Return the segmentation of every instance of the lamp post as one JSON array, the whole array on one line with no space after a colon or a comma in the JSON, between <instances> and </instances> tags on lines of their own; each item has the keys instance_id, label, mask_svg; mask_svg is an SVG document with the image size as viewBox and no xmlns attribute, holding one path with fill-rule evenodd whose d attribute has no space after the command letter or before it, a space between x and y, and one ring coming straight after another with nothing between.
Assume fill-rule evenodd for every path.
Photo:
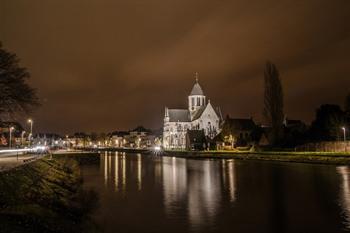
<instances>
[{"instance_id":1,"label":"lamp post","mask_svg":"<svg viewBox=\"0 0 350 233\"><path fill-rule=\"evenodd\" d=\"M26 132L27 131L22 131L21 136L21 143L23 147L24 141L24 135Z\"/></svg>"},{"instance_id":2,"label":"lamp post","mask_svg":"<svg viewBox=\"0 0 350 233\"><path fill-rule=\"evenodd\" d=\"M344 138L344 143L346 140L346 128L344 127L342 127Z\"/></svg>"},{"instance_id":3,"label":"lamp post","mask_svg":"<svg viewBox=\"0 0 350 233\"><path fill-rule=\"evenodd\" d=\"M29 140L30 146L31 144L31 140L33 133L33 120L32 119L28 119L28 123L30 124L30 129Z\"/></svg>"},{"instance_id":4,"label":"lamp post","mask_svg":"<svg viewBox=\"0 0 350 233\"><path fill-rule=\"evenodd\" d=\"M9 130L9 147L11 150L12 146L12 132L14 129L14 127L10 127Z\"/></svg>"}]
</instances>

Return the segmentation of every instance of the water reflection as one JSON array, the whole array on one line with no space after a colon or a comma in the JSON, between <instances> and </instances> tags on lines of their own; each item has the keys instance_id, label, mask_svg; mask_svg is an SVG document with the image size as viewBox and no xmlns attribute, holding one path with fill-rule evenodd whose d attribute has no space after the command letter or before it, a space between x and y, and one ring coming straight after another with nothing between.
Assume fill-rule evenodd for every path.
<instances>
[{"instance_id":1,"label":"water reflection","mask_svg":"<svg viewBox=\"0 0 350 233\"><path fill-rule=\"evenodd\" d=\"M127 191L127 187L136 187L138 191L142 191L143 187L142 179L143 175L152 176L154 180L162 186L163 194L163 201L165 213L171 218L178 215L180 210L179 207L185 203L187 211L186 215L188 220L195 229L198 226L203 226L212 221L220 207L219 204L222 198L226 198L231 202L236 201L236 183L235 164L234 160L211 161L209 160L188 160L180 158L170 157L153 157L154 166L153 171L149 169L144 171L142 167L142 161L143 157L141 154L127 155L124 153L107 153L101 154L101 162L104 179L104 183L106 187L113 186L115 192L121 191L124 195ZM146 172L149 174L142 174Z\"/></svg>"},{"instance_id":2,"label":"water reflection","mask_svg":"<svg viewBox=\"0 0 350 233\"><path fill-rule=\"evenodd\" d=\"M82 167L82 172L85 180L84 185L88 188L92 187L99 193L100 205L94 216L105 229L105 233L124 232L152 232L156 233L201 232L209 233L218 232L256 232L266 233L275 232L306 232L313 233L350 232L350 167L340 167L315 165L226 160L198 160L156 156L141 154L109 153L102 153L100 165Z\"/></svg>"},{"instance_id":3,"label":"water reflection","mask_svg":"<svg viewBox=\"0 0 350 233\"><path fill-rule=\"evenodd\" d=\"M116 193L118 190L119 179L118 168L119 168L118 165L118 161L119 157L117 156L115 156L114 159L114 185Z\"/></svg>"},{"instance_id":4,"label":"water reflection","mask_svg":"<svg viewBox=\"0 0 350 233\"><path fill-rule=\"evenodd\" d=\"M345 222L347 228L350 229L350 168L346 166L340 166L342 167L337 167L337 171L341 176L341 193L340 195L341 199L340 203L343 209L346 220L346 224Z\"/></svg>"},{"instance_id":5,"label":"water reflection","mask_svg":"<svg viewBox=\"0 0 350 233\"><path fill-rule=\"evenodd\" d=\"M104 183L106 187L113 185L115 191L118 192L119 190L120 180L121 182L122 191L125 192L126 182L126 158L125 154L121 153L117 153L113 154L105 152L101 157L101 169L104 175ZM140 178L139 182L141 185L141 172L139 176ZM141 163L139 163L139 169L141 169Z\"/></svg>"},{"instance_id":6,"label":"water reflection","mask_svg":"<svg viewBox=\"0 0 350 233\"><path fill-rule=\"evenodd\" d=\"M222 160L222 174L224 187L227 187L228 190L230 195L230 201L233 202L235 201L236 197L236 188L235 169L235 165L234 160Z\"/></svg>"},{"instance_id":7,"label":"water reflection","mask_svg":"<svg viewBox=\"0 0 350 233\"><path fill-rule=\"evenodd\" d=\"M220 167L220 163L207 160L188 160L174 157L172 158L163 158L163 180L164 204L166 212L171 217L180 215L178 206L185 203L189 222L194 229L197 229L211 223L220 207L219 204L221 201L223 193L229 193L229 198L232 203L235 199L235 195L236 185L234 177L235 177L234 161L225 161L221 170ZM222 192L222 188L227 189L229 192ZM225 180L223 188L221 184L221 180Z\"/></svg>"},{"instance_id":8,"label":"water reflection","mask_svg":"<svg viewBox=\"0 0 350 233\"><path fill-rule=\"evenodd\" d=\"M189 166L191 170L198 170L190 177L188 185L189 189L188 197L188 208L189 220L193 228L197 228L201 226L203 227L207 224L212 222L213 218L218 210L219 205L218 204L221 200L222 196L221 195L220 174L220 170L217 163L212 163L209 161L205 161L201 164L195 163L190 163Z\"/></svg>"},{"instance_id":9,"label":"water reflection","mask_svg":"<svg viewBox=\"0 0 350 233\"><path fill-rule=\"evenodd\" d=\"M142 160L141 154L137 154L137 176L138 186L138 190L141 190L142 188L142 162L141 158Z\"/></svg>"},{"instance_id":10,"label":"water reflection","mask_svg":"<svg viewBox=\"0 0 350 233\"><path fill-rule=\"evenodd\" d=\"M177 214L177 206L186 198L187 192L187 164L186 166L187 161L183 159L179 159L174 157L172 158L162 158L163 186L164 204L166 213L173 216Z\"/></svg>"}]
</instances>

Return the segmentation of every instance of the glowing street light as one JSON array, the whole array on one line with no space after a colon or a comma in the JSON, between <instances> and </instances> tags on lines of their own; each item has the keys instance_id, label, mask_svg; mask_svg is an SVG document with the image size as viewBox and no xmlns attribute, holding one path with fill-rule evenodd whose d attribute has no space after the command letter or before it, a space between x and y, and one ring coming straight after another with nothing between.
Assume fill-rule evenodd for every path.
<instances>
[{"instance_id":1,"label":"glowing street light","mask_svg":"<svg viewBox=\"0 0 350 233\"><path fill-rule=\"evenodd\" d=\"M10 150L12 146L12 132L15 128L14 127L10 127L9 130L9 146Z\"/></svg>"},{"instance_id":2,"label":"glowing street light","mask_svg":"<svg viewBox=\"0 0 350 233\"><path fill-rule=\"evenodd\" d=\"M30 124L30 128L29 141L29 142L31 146L31 141L33 133L33 120L32 119L28 119L28 121L26 121Z\"/></svg>"},{"instance_id":3,"label":"glowing street light","mask_svg":"<svg viewBox=\"0 0 350 233\"><path fill-rule=\"evenodd\" d=\"M344 138L344 143L346 140L346 128L344 127L342 127Z\"/></svg>"}]
</instances>

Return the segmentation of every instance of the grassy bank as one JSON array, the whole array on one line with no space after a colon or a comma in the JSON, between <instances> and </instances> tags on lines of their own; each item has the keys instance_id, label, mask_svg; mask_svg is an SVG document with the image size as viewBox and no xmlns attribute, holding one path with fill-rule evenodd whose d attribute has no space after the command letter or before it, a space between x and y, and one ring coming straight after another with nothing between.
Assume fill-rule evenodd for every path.
<instances>
[{"instance_id":1,"label":"grassy bank","mask_svg":"<svg viewBox=\"0 0 350 233\"><path fill-rule=\"evenodd\" d=\"M0 232L25 232L29 233L36 232L60 233L81 232L97 232L97 228L92 222L89 217L89 213L94 209L97 204L97 195L92 191L87 191L82 189L82 181L78 162L72 159L62 157L51 159L45 158L22 166L7 172L0 173Z\"/></svg>"},{"instance_id":2,"label":"grassy bank","mask_svg":"<svg viewBox=\"0 0 350 233\"><path fill-rule=\"evenodd\" d=\"M314 163L325 164L329 164L350 165L350 153L342 153L320 152L267 152L242 152L220 151L205 151L201 152L183 151L165 151L163 155L170 156L174 156L179 157L199 159L203 158L216 159L220 158L229 159L255 160L275 161L288 162Z\"/></svg>"}]
</instances>

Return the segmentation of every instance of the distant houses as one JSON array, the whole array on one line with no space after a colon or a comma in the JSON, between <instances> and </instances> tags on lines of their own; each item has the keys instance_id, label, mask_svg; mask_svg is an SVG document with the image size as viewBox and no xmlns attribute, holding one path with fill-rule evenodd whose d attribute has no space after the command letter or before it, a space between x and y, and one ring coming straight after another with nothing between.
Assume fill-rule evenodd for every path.
<instances>
[{"instance_id":1,"label":"distant houses","mask_svg":"<svg viewBox=\"0 0 350 233\"><path fill-rule=\"evenodd\" d=\"M0 147L5 147L9 146L10 134L10 130L12 127L11 134L11 143L13 147L24 145L25 145L29 142L28 141L26 137L29 135L24 130L21 124L17 122L10 121L2 122L0 120Z\"/></svg>"},{"instance_id":2,"label":"distant houses","mask_svg":"<svg viewBox=\"0 0 350 233\"><path fill-rule=\"evenodd\" d=\"M76 133L72 136L68 136L66 140L70 145L70 147L79 148L101 148L105 147L124 148L149 148L154 146L160 144L161 140L161 132L154 130L147 129L141 126L140 126L128 131L115 131L111 133L105 134L103 133L99 134L93 133L89 134L81 133Z\"/></svg>"}]
</instances>

